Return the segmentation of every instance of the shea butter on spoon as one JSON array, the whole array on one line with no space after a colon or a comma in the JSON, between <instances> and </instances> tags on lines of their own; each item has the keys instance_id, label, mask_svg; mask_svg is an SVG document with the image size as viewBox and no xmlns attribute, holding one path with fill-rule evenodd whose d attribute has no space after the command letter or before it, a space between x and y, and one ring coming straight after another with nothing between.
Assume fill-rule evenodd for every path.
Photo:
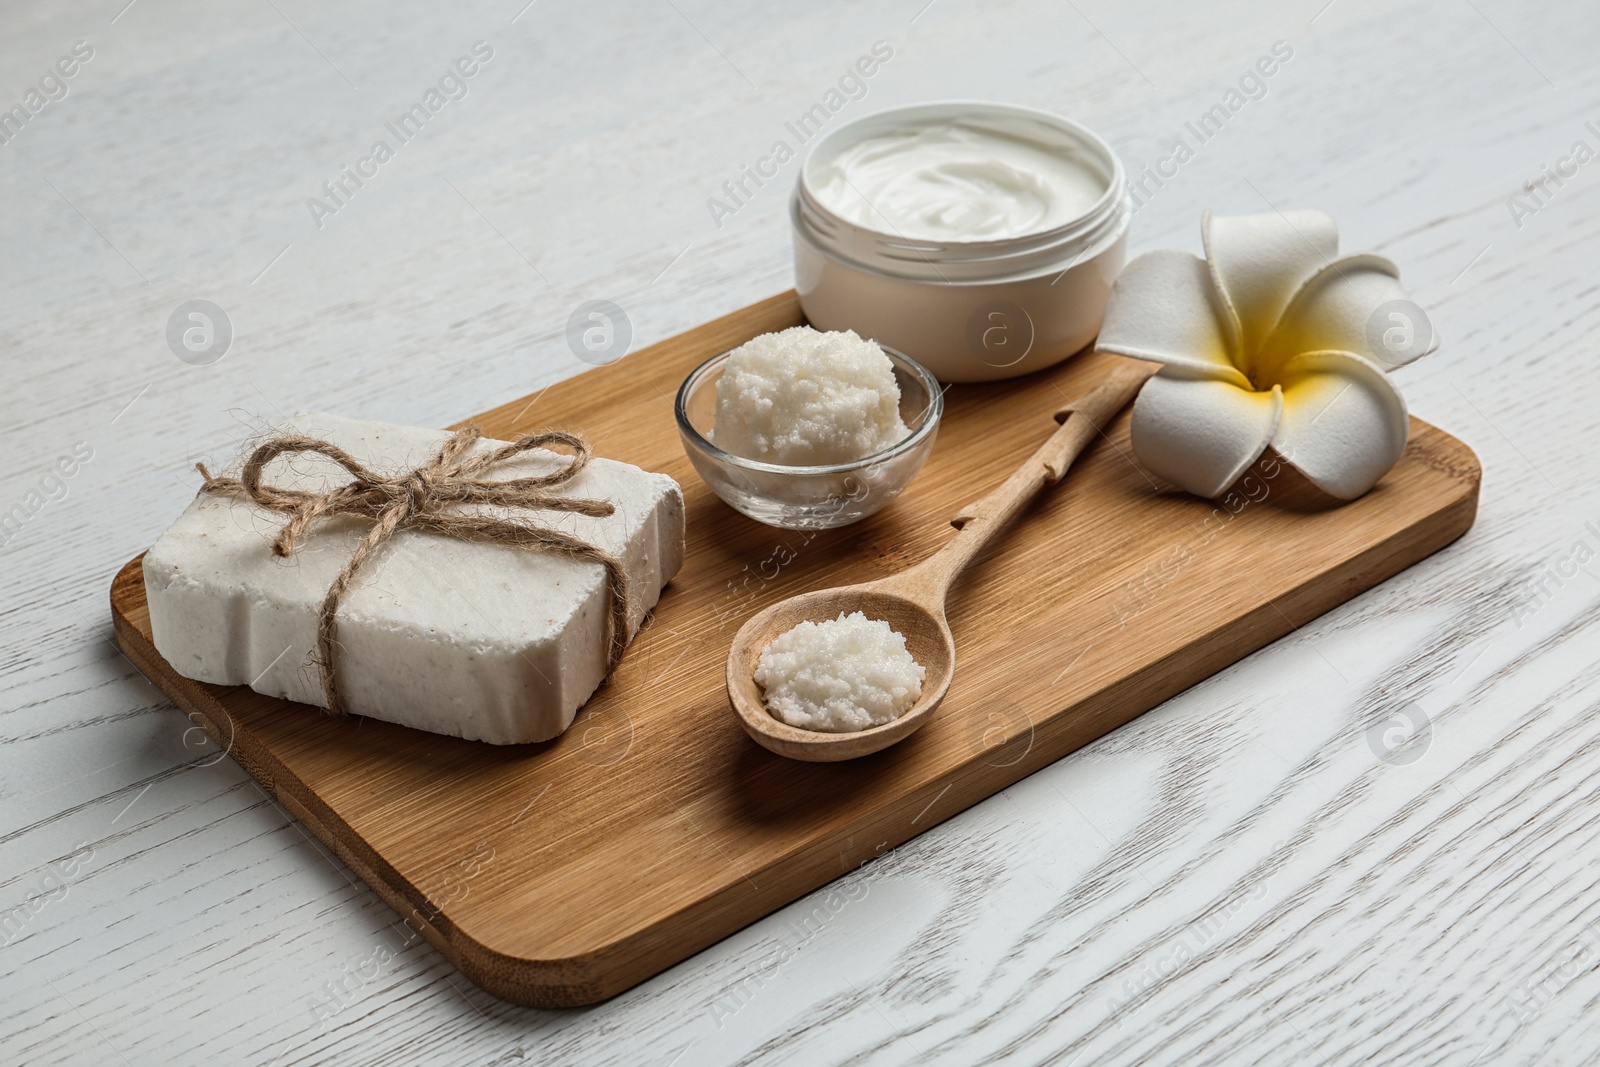
<instances>
[{"instance_id":1,"label":"shea butter on spoon","mask_svg":"<svg viewBox=\"0 0 1600 1067\"><path fill-rule=\"evenodd\" d=\"M768 644L762 651L753 678L763 688L767 707L777 719L800 729L839 733L857 731L894 721L918 701L926 671L907 650L905 637L884 620L870 619L862 612L840 612L837 618L819 622L803 621Z\"/></svg>"}]
</instances>

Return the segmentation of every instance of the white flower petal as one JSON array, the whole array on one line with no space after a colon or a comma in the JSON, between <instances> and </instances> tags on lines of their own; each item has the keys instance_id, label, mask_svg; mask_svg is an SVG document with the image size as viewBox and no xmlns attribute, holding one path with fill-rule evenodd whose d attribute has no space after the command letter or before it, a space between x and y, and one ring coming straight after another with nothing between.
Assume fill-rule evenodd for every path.
<instances>
[{"instance_id":1,"label":"white flower petal","mask_svg":"<svg viewBox=\"0 0 1600 1067\"><path fill-rule=\"evenodd\" d=\"M1204 260L1178 250L1160 250L1140 256L1125 266L1111 293L1096 348L1187 370L1198 376L1233 382L1239 388L1248 388L1248 380L1234 366L1228 355L1224 312L1216 302L1214 285Z\"/></svg>"},{"instance_id":2,"label":"white flower petal","mask_svg":"<svg viewBox=\"0 0 1600 1067\"><path fill-rule=\"evenodd\" d=\"M1287 306L1265 349L1270 359L1286 359L1303 352L1335 350L1361 354L1382 368L1393 369L1436 349L1437 339L1424 313L1408 299L1395 264L1380 255L1363 254L1337 260L1306 281Z\"/></svg>"},{"instance_id":3,"label":"white flower petal","mask_svg":"<svg viewBox=\"0 0 1600 1067\"><path fill-rule=\"evenodd\" d=\"M1409 419L1403 397L1379 368L1355 354L1338 350L1300 354L1284 364L1282 382L1285 409L1272 440L1274 448L1310 481L1331 495L1348 501L1364 494L1398 461L1406 446Z\"/></svg>"},{"instance_id":4,"label":"white flower petal","mask_svg":"<svg viewBox=\"0 0 1600 1067\"><path fill-rule=\"evenodd\" d=\"M1230 315L1237 364L1249 375L1253 362L1296 290L1336 256L1338 245L1337 227L1331 217L1317 210L1294 210L1242 216L1203 216L1202 232L1209 268Z\"/></svg>"},{"instance_id":5,"label":"white flower petal","mask_svg":"<svg viewBox=\"0 0 1600 1067\"><path fill-rule=\"evenodd\" d=\"M1261 455L1277 429L1284 402L1280 391L1252 392L1226 382L1175 376L1165 369L1146 383L1134 404L1130 438L1138 459L1152 472L1191 493L1207 498L1216 496L1240 477Z\"/></svg>"}]
</instances>

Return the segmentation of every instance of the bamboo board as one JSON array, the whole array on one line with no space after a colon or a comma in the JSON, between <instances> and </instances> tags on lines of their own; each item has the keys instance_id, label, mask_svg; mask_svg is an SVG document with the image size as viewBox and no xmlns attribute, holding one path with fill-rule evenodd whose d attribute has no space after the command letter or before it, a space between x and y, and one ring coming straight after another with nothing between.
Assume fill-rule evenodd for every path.
<instances>
[{"instance_id":1,"label":"bamboo board","mask_svg":"<svg viewBox=\"0 0 1600 1067\"><path fill-rule=\"evenodd\" d=\"M599 454L671 474L684 486L688 528L687 560L615 674L556 741L505 748L440 737L373 720L331 718L319 709L182 678L154 651L138 558L116 575L110 598L118 641L130 659L468 978L503 999L535 1006L577 1006L611 997L1074 750L1457 539L1474 522L1481 468L1464 443L1415 418L1403 460L1362 500L1330 508L1282 465L1260 464L1220 506L1156 487L1132 462L1124 414L954 592L948 608L960 656L952 688L931 724L886 752L841 764L799 764L765 752L746 736L726 698L723 669L730 639L749 614L794 592L875 578L928 556L951 534L948 519L1003 478L1055 428L1050 414L1116 357L1083 355L1023 380L951 387L937 444L924 471L900 499L870 520L841 530L800 533L768 529L729 510L698 479L678 443L672 409L677 385L697 363L754 335L803 322L794 294L787 292L468 421L499 439L549 425L585 431Z\"/></svg>"}]
</instances>

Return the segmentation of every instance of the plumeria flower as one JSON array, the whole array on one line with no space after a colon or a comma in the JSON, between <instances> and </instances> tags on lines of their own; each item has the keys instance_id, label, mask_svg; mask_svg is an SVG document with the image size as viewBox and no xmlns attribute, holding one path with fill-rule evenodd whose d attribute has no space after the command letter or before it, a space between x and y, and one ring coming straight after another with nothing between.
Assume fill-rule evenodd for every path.
<instances>
[{"instance_id":1,"label":"plumeria flower","mask_svg":"<svg viewBox=\"0 0 1600 1067\"><path fill-rule=\"evenodd\" d=\"M1405 448L1409 424L1405 402L1385 372L1438 347L1425 315L1405 298L1394 263L1366 253L1337 259L1338 237L1335 221L1321 211L1299 211L1202 219L1205 260L1177 250L1152 251L1128 264L1114 286L1097 346L1101 350L1164 364L1135 401L1131 442L1140 461L1152 472L1195 495L1215 498L1250 468L1269 446L1324 492L1345 500L1363 495L1397 462Z\"/></svg>"}]
</instances>

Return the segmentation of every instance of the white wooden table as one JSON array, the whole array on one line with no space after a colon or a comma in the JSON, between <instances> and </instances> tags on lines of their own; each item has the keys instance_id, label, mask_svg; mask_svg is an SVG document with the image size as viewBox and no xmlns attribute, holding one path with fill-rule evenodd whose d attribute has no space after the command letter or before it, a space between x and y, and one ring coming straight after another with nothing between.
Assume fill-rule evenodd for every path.
<instances>
[{"instance_id":1,"label":"white wooden table","mask_svg":"<svg viewBox=\"0 0 1600 1067\"><path fill-rule=\"evenodd\" d=\"M1161 1063L1592 1063L1600 1037L1600 622L1596 622L1600 452L1600 161L1577 165L1575 142L1600 152L1600 9L1590 0L1308 0L1169 5L1119 0L762 4L684 0L314 4L308 0L96 0L44 7L11 0L0 13L0 107L42 105L0 148L1 509L15 516L0 548L0 1059L7 1063L290 1064ZM107 583L194 494L194 460L221 457L261 421L306 408L440 426L585 369L566 344L566 319L584 300L611 299L626 310L637 347L790 286L786 199L795 163L717 222L707 205L880 40L893 54L832 121L888 104L966 95L1049 107L1091 124L1137 172L1281 40L1294 55L1137 213L1133 248L1198 247L1199 213L1321 206L1342 222L1345 248L1390 255L1445 338L1443 350L1398 374L1414 411L1470 442L1486 467L1478 525L1454 546L1061 763L927 833L858 873L847 904L802 927L818 893L606 1004L580 1011L529 1011L471 987L229 761L123 659L109 638ZM190 300L213 301L232 326L228 350L196 333L182 361L167 341L169 317ZM387 129L481 41L480 57L404 143Z\"/></svg>"}]
</instances>

